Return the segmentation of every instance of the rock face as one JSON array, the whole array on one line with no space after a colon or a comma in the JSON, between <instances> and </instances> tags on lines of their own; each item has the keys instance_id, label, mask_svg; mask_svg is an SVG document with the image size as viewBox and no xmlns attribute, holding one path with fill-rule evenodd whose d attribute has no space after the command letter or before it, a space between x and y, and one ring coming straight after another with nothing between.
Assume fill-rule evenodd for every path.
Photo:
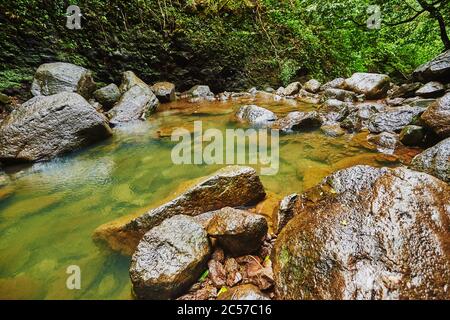
<instances>
[{"instance_id":1,"label":"rock face","mask_svg":"<svg viewBox=\"0 0 450 320\"><path fill-rule=\"evenodd\" d=\"M164 103L167 102L175 101L176 97L175 90L175 86L173 83L167 82L159 82L154 84L151 88L154 94L155 94L159 101Z\"/></svg>"},{"instance_id":2,"label":"rock face","mask_svg":"<svg viewBox=\"0 0 450 320\"><path fill-rule=\"evenodd\" d=\"M321 87L321 83L318 81L314 79L311 79L304 84L303 88L307 91L313 93L317 93L319 92Z\"/></svg>"},{"instance_id":3,"label":"rock face","mask_svg":"<svg viewBox=\"0 0 450 320\"><path fill-rule=\"evenodd\" d=\"M264 108L254 105L247 105L241 107L238 111L236 115L237 119L242 122L246 122L252 125L257 126L268 126L272 124L276 119L277 121L277 116L272 112Z\"/></svg>"},{"instance_id":4,"label":"rock face","mask_svg":"<svg viewBox=\"0 0 450 320\"><path fill-rule=\"evenodd\" d=\"M447 138L436 145L426 150L420 154L415 157L412 161L411 165L414 169L425 172L437 177L445 182L450 183L450 138Z\"/></svg>"},{"instance_id":5,"label":"rock face","mask_svg":"<svg viewBox=\"0 0 450 320\"><path fill-rule=\"evenodd\" d=\"M105 242L113 249L129 255L134 251L139 241L146 232L159 224L163 221L175 215L182 214L192 216L196 216L203 213L220 209L227 206L236 207L254 204L265 198L265 191L255 170L249 167L233 166L229 166L218 171L211 176L202 179L195 185L171 201L161 206L151 210L137 217L133 216L122 218L99 227L94 234L94 239Z\"/></svg>"},{"instance_id":6,"label":"rock face","mask_svg":"<svg viewBox=\"0 0 450 320\"><path fill-rule=\"evenodd\" d=\"M299 82L295 82L290 84L281 92L281 95L288 96L293 96L299 92L302 87L301 83Z\"/></svg>"},{"instance_id":7,"label":"rock face","mask_svg":"<svg viewBox=\"0 0 450 320\"><path fill-rule=\"evenodd\" d=\"M229 289L225 292L219 295L218 300L251 300L255 301L260 300L271 300L267 296L262 293L255 285L249 284L241 285Z\"/></svg>"},{"instance_id":8,"label":"rock face","mask_svg":"<svg viewBox=\"0 0 450 320\"><path fill-rule=\"evenodd\" d=\"M293 112L289 113L286 117L278 120L273 124L272 128L277 129L284 133L289 133L297 131L306 131L320 128L323 122L322 118L318 112L313 111L311 112Z\"/></svg>"},{"instance_id":9,"label":"rock face","mask_svg":"<svg viewBox=\"0 0 450 320\"><path fill-rule=\"evenodd\" d=\"M384 111L370 117L368 124L368 128L370 132L374 133L389 132L395 132L399 131L404 127L412 123L414 119L424 112L425 109L418 107L403 106L401 107L386 108Z\"/></svg>"},{"instance_id":10,"label":"rock face","mask_svg":"<svg viewBox=\"0 0 450 320\"><path fill-rule=\"evenodd\" d=\"M426 84L416 91L416 94L424 98L436 98L442 96L445 92L445 87L441 83L434 81L435 82L430 82Z\"/></svg>"},{"instance_id":11,"label":"rock face","mask_svg":"<svg viewBox=\"0 0 450 320\"><path fill-rule=\"evenodd\" d=\"M190 217L182 215L177 215L165 221L145 234L132 258L130 270L130 276L133 286L133 290L138 299L156 299L160 300L176 298L196 282L205 268L211 253L211 246L205 230Z\"/></svg>"},{"instance_id":12,"label":"rock face","mask_svg":"<svg viewBox=\"0 0 450 320\"><path fill-rule=\"evenodd\" d=\"M95 99L103 106L107 108L111 108L120 98L121 97L121 93L117 85L113 84L110 84L106 86L95 91L94 94Z\"/></svg>"},{"instance_id":13,"label":"rock face","mask_svg":"<svg viewBox=\"0 0 450 320\"><path fill-rule=\"evenodd\" d=\"M402 168L392 169L378 169L366 166L357 166L336 172L310 193L322 194L321 198L313 202L305 201L295 216L282 231L275 244L272 260L278 298L285 299L449 299L450 263L449 231L450 223L450 187L445 183L429 175Z\"/></svg>"},{"instance_id":14,"label":"rock face","mask_svg":"<svg viewBox=\"0 0 450 320\"><path fill-rule=\"evenodd\" d=\"M107 114L110 119L110 125L117 125L123 123L140 120L145 120L150 114L156 110L159 104L158 100L151 90L146 86L134 85L122 95L119 101Z\"/></svg>"},{"instance_id":15,"label":"rock face","mask_svg":"<svg viewBox=\"0 0 450 320\"><path fill-rule=\"evenodd\" d=\"M388 91L390 86L390 80L389 76L381 74L365 73L355 73L349 78L345 80L344 87L346 89L360 94L364 94L368 99L377 99L386 97Z\"/></svg>"},{"instance_id":16,"label":"rock face","mask_svg":"<svg viewBox=\"0 0 450 320\"><path fill-rule=\"evenodd\" d=\"M31 91L34 96L45 95L52 95L63 92L75 92L81 95L87 99L91 97L92 92L95 90L96 86L92 78L91 72L85 68L68 63L58 62L53 63L48 63L40 65L35 74L31 89Z\"/></svg>"},{"instance_id":17,"label":"rock face","mask_svg":"<svg viewBox=\"0 0 450 320\"><path fill-rule=\"evenodd\" d=\"M431 61L419 67L414 71L413 76L418 80L423 82L432 81L441 81L450 82L450 50L447 51L439 55Z\"/></svg>"},{"instance_id":18,"label":"rock face","mask_svg":"<svg viewBox=\"0 0 450 320\"><path fill-rule=\"evenodd\" d=\"M443 138L450 137L450 93L447 94L430 105L426 111L422 114L421 118L427 125L433 129L433 131Z\"/></svg>"},{"instance_id":19,"label":"rock face","mask_svg":"<svg viewBox=\"0 0 450 320\"><path fill-rule=\"evenodd\" d=\"M220 247L234 256L240 256L253 253L259 249L268 230L268 226L267 222L263 216L250 213L246 211L225 207L215 213L208 225L207 230L208 235L218 240Z\"/></svg>"},{"instance_id":20,"label":"rock face","mask_svg":"<svg viewBox=\"0 0 450 320\"><path fill-rule=\"evenodd\" d=\"M112 134L105 117L99 113L82 97L75 93L65 92L49 96L37 96L26 102L20 107L14 110L0 125L0 161L7 163L41 161L50 159L107 138Z\"/></svg>"}]
</instances>

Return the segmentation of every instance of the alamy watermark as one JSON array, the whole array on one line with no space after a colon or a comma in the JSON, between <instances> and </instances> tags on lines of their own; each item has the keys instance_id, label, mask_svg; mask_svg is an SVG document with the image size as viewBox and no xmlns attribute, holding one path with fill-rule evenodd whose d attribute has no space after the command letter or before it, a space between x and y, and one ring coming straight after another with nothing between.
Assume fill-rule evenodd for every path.
<instances>
[{"instance_id":1,"label":"alamy watermark","mask_svg":"<svg viewBox=\"0 0 450 320\"><path fill-rule=\"evenodd\" d=\"M367 13L369 17L366 22L368 28L372 30L375 29L380 29L381 27L382 16L381 11L381 7L378 5L369 5L367 9Z\"/></svg>"},{"instance_id":2,"label":"alamy watermark","mask_svg":"<svg viewBox=\"0 0 450 320\"><path fill-rule=\"evenodd\" d=\"M67 277L66 284L67 289L72 290L80 290L81 288L81 270L79 266L75 265L71 265L67 267L66 272L66 273L70 275Z\"/></svg>"},{"instance_id":3,"label":"alamy watermark","mask_svg":"<svg viewBox=\"0 0 450 320\"><path fill-rule=\"evenodd\" d=\"M202 121L194 121L194 133L184 128L178 128L172 132L171 140L179 143L172 149L171 156L172 162L177 165L186 164L204 164L211 165L215 164L242 165L255 165L259 167L261 175L274 175L278 173L279 167L279 130L257 129L226 129L224 132L218 129L212 128L203 131L203 125Z\"/></svg>"},{"instance_id":4,"label":"alamy watermark","mask_svg":"<svg viewBox=\"0 0 450 320\"><path fill-rule=\"evenodd\" d=\"M82 16L80 7L76 5L71 5L67 8L66 12L67 16L66 25L67 28L72 30L75 29L81 29L81 18Z\"/></svg>"}]
</instances>

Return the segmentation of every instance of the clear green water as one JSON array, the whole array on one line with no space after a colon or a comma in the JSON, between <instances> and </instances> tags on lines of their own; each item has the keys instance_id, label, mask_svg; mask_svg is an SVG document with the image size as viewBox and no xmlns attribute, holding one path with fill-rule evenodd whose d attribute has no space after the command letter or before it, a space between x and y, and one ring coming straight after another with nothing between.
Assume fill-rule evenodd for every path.
<instances>
[{"instance_id":1,"label":"clear green water","mask_svg":"<svg viewBox=\"0 0 450 320\"><path fill-rule=\"evenodd\" d=\"M163 110L144 123L117 132L113 138L98 145L47 163L41 163L10 173L12 183L0 190L0 299L131 299L131 287L128 275L129 259L96 246L91 239L92 233L99 225L147 206L173 194L180 184L198 177L208 175L221 166L189 165L172 165L170 154L174 143L167 137L160 138L169 128L192 126L193 121L202 119L204 128L213 127L221 129L236 127L231 118L235 109L246 101L242 102L190 104L179 102L164 106ZM261 177L267 190L281 196L301 191L317 183L328 174L336 170L357 164L368 164L377 166L398 164L396 160L381 156L362 147L354 137L329 138L319 132L313 132L280 137L280 170L278 175ZM293 103L280 103L257 101L259 105L267 107L281 115L294 110L309 110L314 107ZM77 264L81 269L81 290L68 290L66 286L66 267Z\"/></svg>"}]
</instances>

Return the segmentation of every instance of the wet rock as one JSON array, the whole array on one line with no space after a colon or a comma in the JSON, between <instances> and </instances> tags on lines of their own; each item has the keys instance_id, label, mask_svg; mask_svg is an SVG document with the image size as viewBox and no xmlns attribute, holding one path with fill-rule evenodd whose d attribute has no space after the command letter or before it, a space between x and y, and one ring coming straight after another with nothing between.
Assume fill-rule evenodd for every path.
<instances>
[{"instance_id":1,"label":"wet rock","mask_svg":"<svg viewBox=\"0 0 450 320\"><path fill-rule=\"evenodd\" d=\"M434 176L450 184L450 138L447 138L436 145L424 151L413 159L411 165L414 169L425 172Z\"/></svg>"},{"instance_id":2,"label":"wet rock","mask_svg":"<svg viewBox=\"0 0 450 320\"><path fill-rule=\"evenodd\" d=\"M368 141L376 145L379 152L389 154L393 154L395 150L399 143L399 139L398 135L388 132L383 132L377 135L372 135L368 136Z\"/></svg>"},{"instance_id":3,"label":"wet rock","mask_svg":"<svg viewBox=\"0 0 450 320\"><path fill-rule=\"evenodd\" d=\"M404 101L404 104L407 104L411 106L411 107L415 107L426 108L434 102L437 101L434 99L416 99L412 101Z\"/></svg>"},{"instance_id":4,"label":"wet rock","mask_svg":"<svg viewBox=\"0 0 450 320\"><path fill-rule=\"evenodd\" d=\"M280 202L279 208L277 214L273 217L275 218L274 225L275 231L278 235L281 231L286 225L293 217L295 213L295 207L299 199L299 195L295 193L287 196Z\"/></svg>"},{"instance_id":5,"label":"wet rock","mask_svg":"<svg viewBox=\"0 0 450 320\"><path fill-rule=\"evenodd\" d=\"M209 87L210 86L204 85L197 85L193 87L188 91L188 95L195 98L213 98L214 96Z\"/></svg>"},{"instance_id":6,"label":"wet rock","mask_svg":"<svg viewBox=\"0 0 450 320\"><path fill-rule=\"evenodd\" d=\"M424 142L426 135L426 131L423 127L414 125L409 125L405 127L404 127L401 132L399 138L403 145L410 146L419 146Z\"/></svg>"},{"instance_id":7,"label":"wet rock","mask_svg":"<svg viewBox=\"0 0 450 320\"><path fill-rule=\"evenodd\" d=\"M420 116L424 111L424 109L419 107L401 106L403 107L386 108L385 110L370 117L368 124L368 128L371 133L392 132L396 132L400 130L406 126L412 123L414 119Z\"/></svg>"},{"instance_id":8,"label":"wet rock","mask_svg":"<svg viewBox=\"0 0 450 320\"><path fill-rule=\"evenodd\" d=\"M272 112L264 108L254 105L241 106L236 115L236 116L239 121L248 123L255 126L268 126L272 124L276 119L277 121L277 116Z\"/></svg>"},{"instance_id":9,"label":"wet rock","mask_svg":"<svg viewBox=\"0 0 450 320\"><path fill-rule=\"evenodd\" d=\"M160 102L164 103L168 102L175 101L176 97L175 90L175 86L173 83L167 82L156 82L151 88L151 89L156 96Z\"/></svg>"},{"instance_id":10,"label":"wet rock","mask_svg":"<svg viewBox=\"0 0 450 320\"><path fill-rule=\"evenodd\" d=\"M337 172L329 177L310 193L322 195L315 201L306 202L279 235L275 245L272 260L278 299L450 299L450 293L447 288L450 278L450 254L448 244L450 187L445 183L429 175L402 168L392 169L378 169L366 166L357 166Z\"/></svg>"},{"instance_id":11,"label":"wet rock","mask_svg":"<svg viewBox=\"0 0 450 320\"><path fill-rule=\"evenodd\" d=\"M121 97L121 93L117 85L113 84L110 84L106 86L95 91L94 94L95 99L103 106L107 108L111 108L120 98Z\"/></svg>"},{"instance_id":12,"label":"wet rock","mask_svg":"<svg viewBox=\"0 0 450 320\"><path fill-rule=\"evenodd\" d=\"M75 93L63 92L49 96L37 96L26 102L12 112L0 125L0 161L6 163L28 162L48 160L55 157L89 145L107 138L112 134L105 117L99 113L81 96Z\"/></svg>"},{"instance_id":13,"label":"wet rock","mask_svg":"<svg viewBox=\"0 0 450 320\"><path fill-rule=\"evenodd\" d=\"M225 292L219 295L218 300L243 300L241 301L250 300L269 300L271 299L264 294L255 286L251 284L246 284L238 286L229 289Z\"/></svg>"},{"instance_id":14,"label":"wet rock","mask_svg":"<svg viewBox=\"0 0 450 320\"><path fill-rule=\"evenodd\" d=\"M351 132L358 132L362 130L367 129L369 123L369 119L373 116L385 110L385 106L383 104L375 103L361 103L349 107L349 115L341 122L341 127L346 129Z\"/></svg>"},{"instance_id":15,"label":"wet rock","mask_svg":"<svg viewBox=\"0 0 450 320\"><path fill-rule=\"evenodd\" d=\"M415 96L415 92L421 88L422 84L419 82L413 82L415 83L410 83L404 84L391 91L389 97L394 99L397 98L409 98Z\"/></svg>"},{"instance_id":16,"label":"wet rock","mask_svg":"<svg viewBox=\"0 0 450 320\"><path fill-rule=\"evenodd\" d=\"M207 229L208 235L218 240L219 243L222 248L234 256L238 256L252 253L258 250L262 243L264 236L267 234L268 228L267 222L263 216L250 213L246 211L226 207L219 210L212 219L208 225Z\"/></svg>"},{"instance_id":17,"label":"wet rock","mask_svg":"<svg viewBox=\"0 0 450 320\"><path fill-rule=\"evenodd\" d=\"M363 73L355 73L349 78L345 80L343 87L348 90L361 94L365 95L367 99L377 99L386 97L388 91L390 86L390 80L389 76L383 74Z\"/></svg>"},{"instance_id":18,"label":"wet rock","mask_svg":"<svg viewBox=\"0 0 450 320\"><path fill-rule=\"evenodd\" d=\"M307 91L313 93L317 93L319 92L321 87L321 83L318 81L314 79L311 79L304 84L303 88Z\"/></svg>"},{"instance_id":19,"label":"wet rock","mask_svg":"<svg viewBox=\"0 0 450 320\"><path fill-rule=\"evenodd\" d=\"M208 177L200 179L198 183L171 201L164 204L137 217L134 215L123 217L99 227L94 234L94 239L103 242L113 249L129 255L134 251L138 242L147 231L159 224L163 221L175 215L182 214L192 216L197 216L203 213L220 209L228 206L237 207L255 204L265 198L265 191L255 170L249 167L234 166L230 166L222 169Z\"/></svg>"},{"instance_id":20,"label":"wet rock","mask_svg":"<svg viewBox=\"0 0 450 320\"><path fill-rule=\"evenodd\" d=\"M150 90L149 86L134 73L135 72L129 71L124 71L122 75L122 80L119 90L123 93L124 93L132 88L132 87L137 86L141 87L145 90Z\"/></svg>"},{"instance_id":21,"label":"wet rock","mask_svg":"<svg viewBox=\"0 0 450 320\"><path fill-rule=\"evenodd\" d=\"M91 71L79 66L68 63L58 62L53 63L48 63L40 65L35 74L31 88L31 92L34 96L45 95L45 96L52 95L63 92L75 92L87 99L89 99L96 87L92 77Z\"/></svg>"},{"instance_id":22,"label":"wet rock","mask_svg":"<svg viewBox=\"0 0 450 320\"><path fill-rule=\"evenodd\" d=\"M445 92L445 86L438 82L429 82L416 91L416 95L420 96L424 98L436 98L442 96Z\"/></svg>"},{"instance_id":23,"label":"wet rock","mask_svg":"<svg viewBox=\"0 0 450 320\"><path fill-rule=\"evenodd\" d=\"M330 137L339 137L345 135L345 130L341 128L340 124L336 123L337 124L332 124L322 125L320 128L321 131L326 135Z\"/></svg>"},{"instance_id":24,"label":"wet rock","mask_svg":"<svg viewBox=\"0 0 450 320\"><path fill-rule=\"evenodd\" d=\"M329 123L340 122L346 118L349 112L349 103L343 102L339 100L334 99L330 99L326 101L325 102L319 110L319 111L325 119L326 121L324 122Z\"/></svg>"},{"instance_id":25,"label":"wet rock","mask_svg":"<svg viewBox=\"0 0 450 320\"><path fill-rule=\"evenodd\" d=\"M324 91L323 96L327 99L335 99L346 102L353 102L358 100L357 94L351 91L341 89L329 88Z\"/></svg>"},{"instance_id":26,"label":"wet rock","mask_svg":"<svg viewBox=\"0 0 450 320\"><path fill-rule=\"evenodd\" d=\"M279 130L284 133L289 133L297 131L305 131L317 129L321 126L323 122L322 118L318 112L313 111L311 112L293 112L289 113L286 117L278 120L274 122L272 128Z\"/></svg>"},{"instance_id":27,"label":"wet rock","mask_svg":"<svg viewBox=\"0 0 450 320\"><path fill-rule=\"evenodd\" d=\"M148 86L135 85L124 93L117 104L112 109L108 111L107 116L109 117L111 126L129 122L147 119L157 108L160 103Z\"/></svg>"},{"instance_id":28,"label":"wet rock","mask_svg":"<svg viewBox=\"0 0 450 320\"><path fill-rule=\"evenodd\" d=\"M289 96L293 96L297 94L302 88L302 86L300 82L295 82L290 84L282 91L284 92L279 92L282 94L280 95ZM277 93L278 95L278 90Z\"/></svg>"},{"instance_id":29,"label":"wet rock","mask_svg":"<svg viewBox=\"0 0 450 320\"><path fill-rule=\"evenodd\" d=\"M450 82L450 50L449 50L439 55L435 58L419 67L413 72L413 77L419 81L423 82L434 81L439 81Z\"/></svg>"},{"instance_id":30,"label":"wet rock","mask_svg":"<svg viewBox=\"0 0 450 320\"><path fill-rule=\"evenodd\" d=\"M405 99L403 98L388 98L387 100L386 98L386 103L390 106L400 106L406 104L404 103Z\"/></svg>"},{"instance_id":31,"label":"wet rock","mask_svg":"<svg viewBox=\"0 0 450 320\"><path fill-rule=\"evenodd\" d=\"M435 133L444 138L449 137L450 135L450 93L447 94L430 105L426 111L422 114L421 118Z\"/></svg>"},{"instance_id":32,"label":"wet rock","mask_svg":"<svg viewBox=\"0 0 450 320\"><path fill-rule=\"evenodd\" d=\"M132 257L130 276L133 286L133 291L138 299L173 299L180 295L190 287L199 277L205 268L211 252L211 246L205 230L190 217L182 215L177 215L165 221L145 234Z\"/></svg>"},{"instance_id":33,"label":"wet rock","mask_svg":"<svg viewBox=\"0 0 450 320\"><path fill-rule=\"evenodd\" d=\"M345 78L337 78L333 80L328 82L321 86L320 90L323 91L324 91L331 88L337 89L341 89L345 81Z\"/></svg>"}]
</instances>

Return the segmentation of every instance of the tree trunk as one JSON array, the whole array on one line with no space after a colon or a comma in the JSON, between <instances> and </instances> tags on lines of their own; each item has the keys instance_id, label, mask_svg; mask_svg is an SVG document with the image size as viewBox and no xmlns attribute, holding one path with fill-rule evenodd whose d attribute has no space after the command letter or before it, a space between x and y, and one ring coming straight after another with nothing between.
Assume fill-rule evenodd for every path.
<instances>
[{"instance_id":1,"label":"tree trunk","mask_svg":"<svg viewBox=\"0 0 450 320\"><path fill-rule=\"evenodd\" d=\"M430 4L425 0L417 0L418 2L424 10L428 11L432 17L433 17L438 21L440 30L440 36L446 50L450 50L450 40L446 30L446 26L445 21L442 15L439 11L434 5Z\"/></svg>"}]
</instances>

